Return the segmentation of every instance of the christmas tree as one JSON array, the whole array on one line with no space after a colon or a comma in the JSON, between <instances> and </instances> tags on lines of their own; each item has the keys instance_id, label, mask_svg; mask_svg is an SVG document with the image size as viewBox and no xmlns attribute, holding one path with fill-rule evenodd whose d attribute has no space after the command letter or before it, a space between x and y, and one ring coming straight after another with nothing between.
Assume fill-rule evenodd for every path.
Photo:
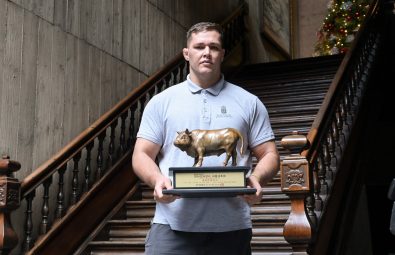
<instances>
[{"instance_id":1,"label":"christmas tree","mask_svg":"<svg viewBox=\"0 0 395 255\"><path fill-rule=\"evenodd\" d=\"M331 55L342 53L344 53L348 50L368 11L369 7L369 0L350 0L346 1L342 0L331 0L328 4L328 13L320 30L317 32L318 40L315 46L314 52L314 56Z\"/></svg>"}]
</instances>

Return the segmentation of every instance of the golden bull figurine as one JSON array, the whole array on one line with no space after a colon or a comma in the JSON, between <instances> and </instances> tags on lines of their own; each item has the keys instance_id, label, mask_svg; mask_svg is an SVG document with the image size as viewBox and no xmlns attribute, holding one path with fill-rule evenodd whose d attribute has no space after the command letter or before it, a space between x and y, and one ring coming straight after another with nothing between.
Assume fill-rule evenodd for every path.
<instances>
[{"instance_id":1,"label":"golden bull figurine","mask_svg":"<svg viewBox=\"0 0 395 255\"><path fill-rule=\"evenodd\" d=\"M204 156L208 156L215 155L219 156L224 153L226 153L226 158L222 165L227 166L230 157L232 157L232 166L236 166L237 153L236 146L240 138L241 144L240 154L243 155L243 137L238 130L231 128L224 128L226 129L208 130L195 130L189 131L187 128L185 131L177 132L178 134L174 142L175 146L184 151L190 156L194 158L194 166L199 168L202 164Z\"/></svg>"}]
</instances>

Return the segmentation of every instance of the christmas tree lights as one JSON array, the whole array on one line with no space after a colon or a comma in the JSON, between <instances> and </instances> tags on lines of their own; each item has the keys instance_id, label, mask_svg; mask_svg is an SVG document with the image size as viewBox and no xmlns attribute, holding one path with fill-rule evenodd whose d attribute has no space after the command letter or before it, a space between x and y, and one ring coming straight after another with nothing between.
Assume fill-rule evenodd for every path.
<instances>
[{"instance_id":1,"label":"christmas tree lights","mask_svg":"<svg viewBox=\"0 0 395 255\"><path fill-rule=\"evenodd\" d=\"M369 0L350 0L346 1L342 0L331 0L328 4L328 13L321 28L317 33L318 39L314 49L314 56L331 55L344 53L348 50L368 11L369 7Z\"/></svg>"}]
</instances>

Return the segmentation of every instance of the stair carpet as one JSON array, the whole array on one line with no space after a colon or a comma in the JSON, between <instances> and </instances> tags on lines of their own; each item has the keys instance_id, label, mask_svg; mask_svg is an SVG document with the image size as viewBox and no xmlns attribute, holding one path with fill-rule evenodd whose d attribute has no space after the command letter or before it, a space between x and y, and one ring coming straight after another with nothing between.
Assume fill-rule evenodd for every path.
<instances>
[{"instance_id":1,"label":"stair carpet","mask_svg":"<svg viewBox=\"0 0 395 255\"><path fill-rule=\"evenodd\" d=\"M230 81L241 86L259 97L263 102L268 110L271 122L276 138L276 144L282 158L288 153L279 145L282 138L296 130L303 134L307 133L322 102L328 88L341 61L341 56L330 56L274 63L260 64L246 67L239 72L236 77L232 77ZM155 204L152 193L152 189L141 183L141 197L131 199L125 203L123 216L115 218L108 222L102 234L90 243L84 254L100 255L133 254L144 254L144 241L154 214ZM251 211L253 226L253 236L251 244L254 255L265 255L270 254L283 255L292 253L292 249L283 237L283 226L290 214L290 200L281 190L280 176L279 174L264 187L261 203L252 206Z\"/></svg>"}]
</instances>

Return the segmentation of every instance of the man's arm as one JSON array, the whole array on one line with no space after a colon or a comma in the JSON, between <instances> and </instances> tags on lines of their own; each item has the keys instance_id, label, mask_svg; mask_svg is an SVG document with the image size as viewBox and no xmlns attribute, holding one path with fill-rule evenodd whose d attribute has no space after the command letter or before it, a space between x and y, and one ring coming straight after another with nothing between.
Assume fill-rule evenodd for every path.
<instances>
[{"instance_id":1,"label":"man's arm","mask_svg":"<svg viewBox=\"0 0 395 255\"><path fill-rule=\"evenodd\" d=\"M253 153L258 160L258 162L255 168L249 178L249 185L252 187L257 189L257 192L253 195L248 195L244 196L246 201L251 204L259 203L261 199L262 195L262 186L266 185L277 173L279 169L279 155L274 141L269 141L252 148Z\"/></svg>"},{"instance_id":2,"label":"man's arm","mask_svg":"<svg viewBox=\"0 0 395 255\"><path fill-rule=\"evenodd\" d=\"M135 145L133 154L132 159L132 164L134 171L139 178L148 185L154 189L154 199L159 202L168 203L173 202L177 197L170 195L164 195L162 192L163 189L171 189L172 185L170 179L162 174L159 168L155 162L155 159L158 154L160 150L160 145L154 143L148 140L141 138L137 138Z\"/></svg>"}]
</instances>

